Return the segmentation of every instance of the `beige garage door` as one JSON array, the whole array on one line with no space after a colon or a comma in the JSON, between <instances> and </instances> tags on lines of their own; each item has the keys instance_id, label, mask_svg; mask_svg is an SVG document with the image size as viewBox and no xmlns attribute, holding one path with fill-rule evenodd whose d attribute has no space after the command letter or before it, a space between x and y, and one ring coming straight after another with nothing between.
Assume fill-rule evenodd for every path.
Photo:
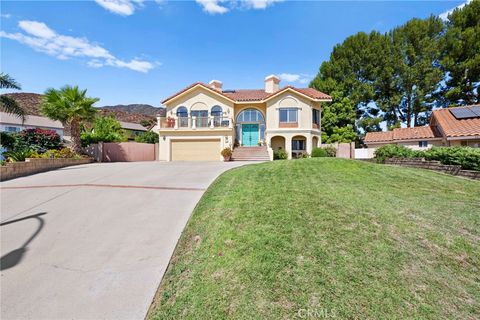
<instances>
[{"instance_id":1,"label":"beige garage door","mask_svg":"<svg viewBox=\"0 0 480 320\"><path fill-rule=\"evenodd\" d=\"M206 140L171 140L171 157L172 161L220 161L220 140L204 139Z\"/></svg>"}]
</instances>

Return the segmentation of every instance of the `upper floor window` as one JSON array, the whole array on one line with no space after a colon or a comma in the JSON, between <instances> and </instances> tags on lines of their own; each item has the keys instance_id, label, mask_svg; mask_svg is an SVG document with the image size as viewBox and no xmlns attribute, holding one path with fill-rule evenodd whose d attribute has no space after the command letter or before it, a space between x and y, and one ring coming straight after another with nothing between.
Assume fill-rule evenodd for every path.
<instances>
[{"instance_id":1,"label":"upper floor window","mask_svg":"<svg viewBox=\"0 0 480 320\"><path fill-rule=\"evenodd\" d=\"M312 109L312 123L318 125L320 124L320 111L317 109Z\"/></svg>"},{"instance_id":2,"label":"upper floor window","mask_svg":"<svg viewBox=\"0 0 480 320\"><path fill-rule=\"evenodd\" d=\"M213 107L212 107L211 111L211 115L215 117L219 117L223 115L223 111L221 107L217 105Z\"/></svg>"},{"instance_id":3,"label":"upper floor window","mask_svg":"<svg viewBox=\"0 0 480 320\"><path fill-rule=\"evenodd\" d=\"M298 109L296 108L281 108L280 110L279 108L279 113L280 123L296 123L298 120Z\"/></svg>"},{"instance_id":4,"label":"upper floor window","mask_svg":"<svg viewBox=\"0 0 480 320\"><path fill-rule=\"evenodd\" d=\"M237 117L237 123L252 122L264 122L264 118L261 112L255 109L246 109L241 111Z\"/></svg>"},{"instance_id":5,"label":"upper floor window","mask_svg":"<svg viewBox=\"0 0 480 320\"><path fill-rule=\"evenodd\" d=\"M419 147L424 147L422 148L428 147L428 141L419 141Z\"/></svg>"},{"instance_id":6,"label":"upper floor window","mask_svg":"<svg viewBox=\"0 0 480 320\"><path fill-rule=\"evenodd\" d=\"M177 109L177 116L180 117L188 117L188 111L186 107L182 106Z\"/></svg>"}]
</instances>

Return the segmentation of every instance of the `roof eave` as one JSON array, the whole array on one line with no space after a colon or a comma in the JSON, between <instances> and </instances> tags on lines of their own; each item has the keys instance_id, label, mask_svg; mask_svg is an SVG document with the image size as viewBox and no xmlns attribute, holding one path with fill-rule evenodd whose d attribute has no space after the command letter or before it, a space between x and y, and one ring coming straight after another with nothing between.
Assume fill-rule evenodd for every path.
<instances>
[{"instance_id":1,"label":"roof eave","mask_svg":"<svg viewBox=\"0 0 480 320\"><path fill-rule=\"evenodd\" d=\"M203 88L216 95L229 101L233 103L235 103L235 101L221 93L201 83L197 83L193 85L192 85L183 91L181 91L178 93L166 99L161 102L163 104L169 103L173 101L190 92L199 87Z\"/></svg>"}]
</instances>

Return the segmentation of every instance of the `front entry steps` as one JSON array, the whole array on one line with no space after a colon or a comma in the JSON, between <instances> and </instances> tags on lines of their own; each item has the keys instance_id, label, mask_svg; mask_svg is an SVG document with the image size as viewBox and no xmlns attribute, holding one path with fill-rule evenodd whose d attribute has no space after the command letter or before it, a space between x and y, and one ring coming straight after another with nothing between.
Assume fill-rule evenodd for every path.
<instances>
[{"instance_id":1,"label":"front entry steps","mask_svg":"<svg viewBox=\"0 0 480 320\"><path fill-rule=\"evenodd\" d=\"M258 146L254 147L236 147L233 151L232 160L235 161L268 161L270 160L266 146Z\"/></svg>"}]
</instances>

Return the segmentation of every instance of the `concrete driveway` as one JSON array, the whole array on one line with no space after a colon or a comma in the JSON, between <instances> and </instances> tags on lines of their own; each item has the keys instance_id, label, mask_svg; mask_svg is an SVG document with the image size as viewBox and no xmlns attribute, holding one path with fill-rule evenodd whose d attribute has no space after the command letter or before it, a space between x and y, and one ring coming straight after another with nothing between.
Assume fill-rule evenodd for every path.
<instances>
[{"instance_id":1,"label":"concrete driveway","mask_svg":"<svg viewBox=\"0 0 480 320\"><path fill-rule=\"evenodd\" d=\"M218 175L226 170L245 163L184 163L138 162L134 163L113 163L93 164L69 167L1 183L1 319L143 319L165 271L176 244L193 209L207 187Z\"/></svg>"}]
</instances>

